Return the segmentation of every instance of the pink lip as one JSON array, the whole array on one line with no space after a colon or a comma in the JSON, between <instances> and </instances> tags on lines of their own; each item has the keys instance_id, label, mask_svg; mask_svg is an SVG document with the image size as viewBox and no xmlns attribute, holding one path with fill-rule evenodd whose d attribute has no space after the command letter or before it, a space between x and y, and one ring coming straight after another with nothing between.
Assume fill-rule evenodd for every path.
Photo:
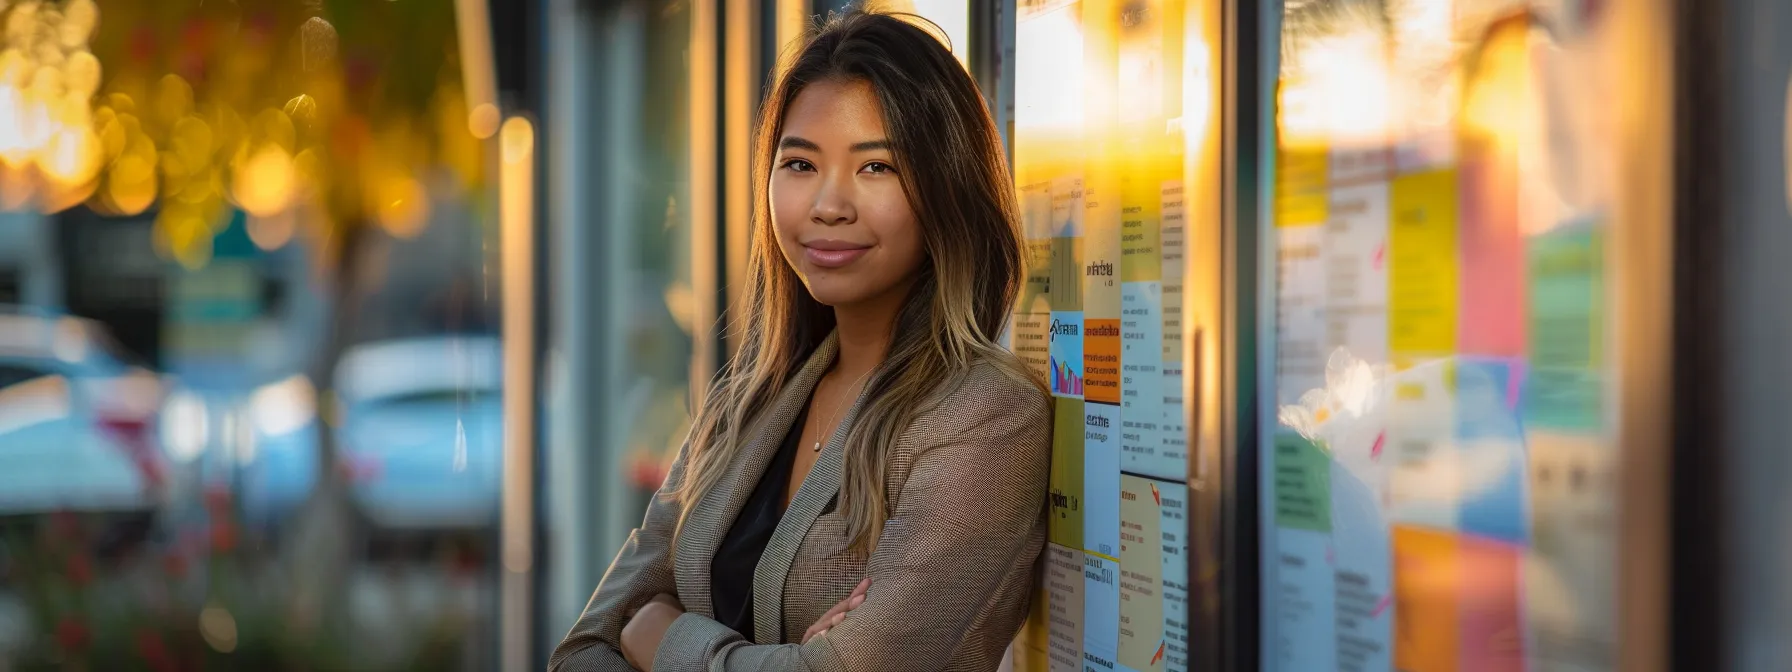
<instances>
[{"instance_id":1,"label":"pink lip","mask_svg":"<svg viewBox=\"0 0 1792 672\"><path fill-rule=\"evenodd\" d=\"M806 257L811 263L824 268L837 268L846 266L865 254L870 248L864 245L831 240L820 240L804 243Z\"/></svg>"}]
</instances>

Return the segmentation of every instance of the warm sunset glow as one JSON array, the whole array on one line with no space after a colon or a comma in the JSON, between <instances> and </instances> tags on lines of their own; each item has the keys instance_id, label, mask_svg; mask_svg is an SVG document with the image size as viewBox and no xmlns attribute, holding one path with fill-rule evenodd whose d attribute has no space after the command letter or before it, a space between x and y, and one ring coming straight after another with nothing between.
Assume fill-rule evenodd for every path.
<instances>
[{"instance_id":1,"label":"warm sunset glow","mask_svg":"<svg viewBox=\"0 0 1792 672\"><path fill-rule=\"evenodd\" d=\"M237 168L233 182L233 191L239 205L252 216L271 217L283 211L290 205L294 189L295 175L292 159L285 149L276 144L268 144L259 149Z\"/></svg>"}]
</instances>

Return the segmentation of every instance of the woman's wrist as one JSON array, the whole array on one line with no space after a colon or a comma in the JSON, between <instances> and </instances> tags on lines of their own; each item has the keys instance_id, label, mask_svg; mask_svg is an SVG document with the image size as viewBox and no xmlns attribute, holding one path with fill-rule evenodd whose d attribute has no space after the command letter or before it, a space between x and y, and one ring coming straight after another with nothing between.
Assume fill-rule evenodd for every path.
<instances>
[{"instance_id":1,"label":"woman's wrist","mask_svg":"<svg viewBox=\"0 0 1792 672\"><path fill-rule=\"evenodd\" d=\"M651 670L656 652L671 626L684 612L676 599L662 595L652 600L635 613L623 630L621 640L624 657L633 666L641 670Z\"/></svg>"}]
</instances>

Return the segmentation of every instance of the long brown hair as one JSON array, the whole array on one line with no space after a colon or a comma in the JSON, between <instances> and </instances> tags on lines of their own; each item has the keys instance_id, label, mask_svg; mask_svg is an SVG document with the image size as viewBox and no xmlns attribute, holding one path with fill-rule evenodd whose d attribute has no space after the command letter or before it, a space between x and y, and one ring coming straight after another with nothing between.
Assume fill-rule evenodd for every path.
<instances>
[{"instance_id":1,"label":"long brown hair","mask_svg":"<svg viewBox=\"0 0 1792 672\"><path fill-rule=\"evenodd\" d=\"M1018 208L999 135L974 81L939 40L912 21L887 14L853 11L831 17L785 66L764 102L754 148L756 194L747 284L741 305L757 311L737 316L734 326L741 348L720 373L694 423L687 454L687 477L668 495L682 504L685 517L719 481L746 441L747 425L769 407L793 374L834 329L834 312L814 299L779 252L766 191L786 111L805 86L822 81L865 81L874 88L905 193L922 231L927 257L897 317L887 358L865 385L864 404L848 432L839 510L847 521L853 548L868 553L874 546L888 512L884 482L887 458L897 440L932 394L982 359L1040 384L1039 380L996 342L1024 275Z\"/></svg>"}]
</instances>

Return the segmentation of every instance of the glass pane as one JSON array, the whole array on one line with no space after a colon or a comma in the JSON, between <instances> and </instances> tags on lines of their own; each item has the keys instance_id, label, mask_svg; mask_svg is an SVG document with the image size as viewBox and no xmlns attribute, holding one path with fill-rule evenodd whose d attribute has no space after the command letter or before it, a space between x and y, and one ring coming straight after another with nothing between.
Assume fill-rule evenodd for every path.
<instances>
[{"instance_id":1,"label":"glass pane","mask_svg":"<svg viewBox=\"0 0 1792 672\"><path fill-rule=\"evenodd\" d=\"M133 2L126 0L53 0L0 5L0 269L0 662L21 669L482 669L496 648L495 555L501 436L494 175L496 113L475 114L463 82L491 76L490 64L460 51L461 16L444 3Z\"/></svg>"},{"instance_id":2,"label":"glass pane","mask_svg":"<svg viewBox=\"0 0 1792 672\"><path fill-rule=\"evenodd\" d=\"M630 528L638 524L649 497L660 487L667 466L689 430L694 317L691 176L692 147L691 42L693 9L685 2L661 2L647 13L644 69L641 90L608 92L637 99L641 110L638 140L620 173L632 182L631 218L614 228L615 241L630 251L623 290L613 297L622 302L624 331L604 338L624 338L622 377L609 386L625 404L615 417L628 424L624 451L628 471L638 508L616 513ZM605 564L617 549L604 549Z\"/></svg>"},{"instance_id":3,"label":"glass pane","mask_svg":"<svg viewBox=\"0 0 1792 672\"><path fill-rule=\"evenodd\" d=\"M1212 114L1206 70L1191 66L1209 55L1203 25L1178 1L1121 2L1056 0L1019 2L1015 58L1014 168L1032 269L1011 322L1011 341L1016 352L1050 383L1056 407L1045 589L1015 649L1016 669L1190 670L1190 535L1195 526L1183 391L1187 333L1183 310L1190 194L1217 186L1194 182Z\"/></svg>"},{"instance_id":4,"label":"glass pane","mask_svg":"<svg viewBox=\"0 0 1792 672\"><path fill-rule=\"evenodd\" d=\"M1282 20L1273 211L1265 236L1274 254L1274 378L1266 382L1277 425L1263 428L1265 665L1274 670L1614 669L1618 445L1614 442L1610 236L1613 226L1615 144L1610 49L1616 30L1602 4L1564 13L1528 9L1524 3L1452 1L1370 3L1320 0L1287 4Z\"/></svg>"}]
</instances>

